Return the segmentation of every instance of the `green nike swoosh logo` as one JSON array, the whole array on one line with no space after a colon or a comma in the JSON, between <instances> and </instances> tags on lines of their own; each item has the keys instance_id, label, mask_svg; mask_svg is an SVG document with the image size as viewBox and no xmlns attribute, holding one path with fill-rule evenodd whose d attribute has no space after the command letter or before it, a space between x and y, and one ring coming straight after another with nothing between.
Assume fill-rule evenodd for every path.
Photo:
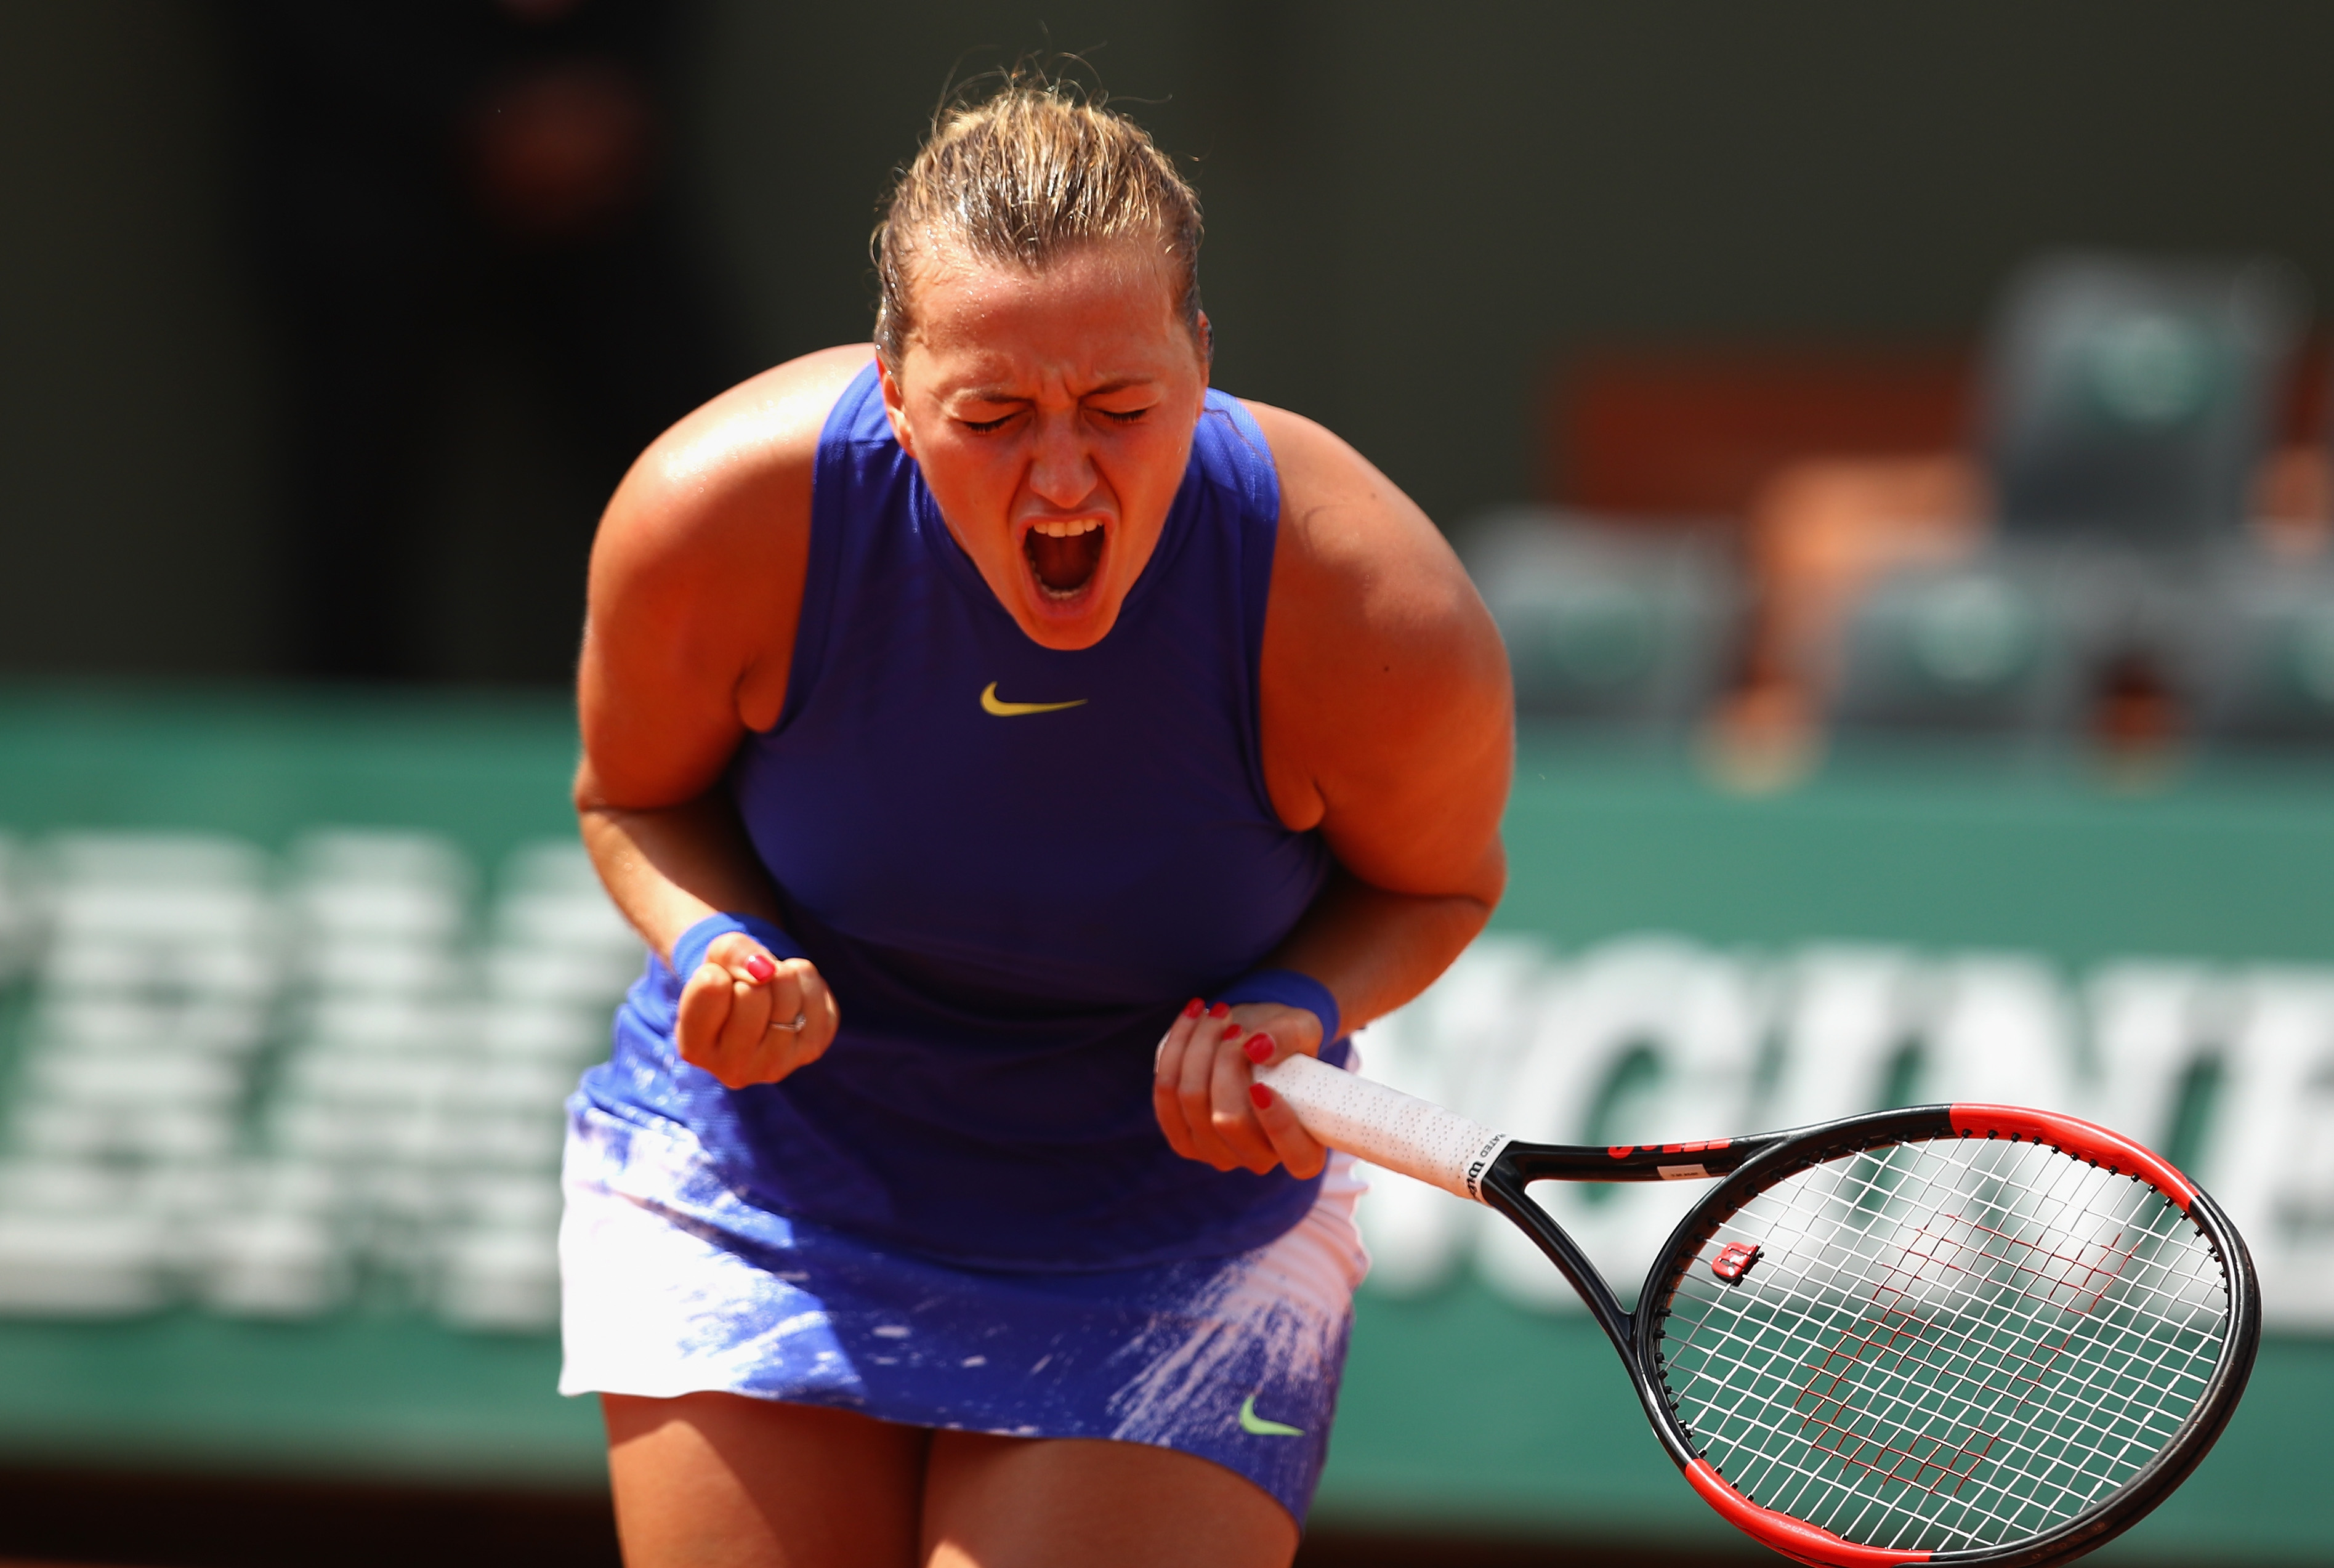
<instances>
[{"instance_id":1,"label":"green nike swoosh logo","mask_svg":"<svg viewBox=\"0 0 2334 1568\"><path fill-rule=\"evenodd\" d=\"M1305 1435L1303 1429L1259 1417L1254 1411L1255 1394L1250 1394L1244 1401L1239 1415L1239 1424L1243 1430L1252 1435L1293 1437Z\"/></svg>"},{"instance_id":2,"label":"green nike swoosh logo","mask_svg":"<svg viewBox=\"0 0 2334 1568\"><path fill-rule=\"evenodd\" d=\"M998 682L993 682L981 692L980 704L985 711L995 716L1007 717L1047 712L1069 709L1086 704L1087 699L1051 702L1020 702L1000 700L996 694Z\"/></svg>"}]
</instances>

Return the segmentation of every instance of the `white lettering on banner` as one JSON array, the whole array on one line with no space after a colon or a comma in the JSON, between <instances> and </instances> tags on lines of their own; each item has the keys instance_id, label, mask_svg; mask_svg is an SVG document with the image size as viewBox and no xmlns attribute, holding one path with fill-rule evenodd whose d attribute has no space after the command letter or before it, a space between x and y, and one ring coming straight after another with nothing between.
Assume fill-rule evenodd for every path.
<instances>
[{"instance_id":1,"label":"white lettering on banner","mask_svg":"<svg viewBox=\"0 0 2334 1568\"><path fill-rule=\"evenodd\" d=\"M1532 1141L1648 1145L1799 1126L1895 1104L1983 1099L2082 1115L2173 1154L2228 1210L2253 1251L2271 1327L2334 1332L2334 970L2248 969L2165 961L2103 963L2076 985L2042 958L2018 953L1934 954L1881 945L1819 944L1786 955L1718 951L1676 936L1624 937L1569 954L1514 936L1484 937L1418 1001L1372 1026L1362 1038L1372 1075ZM1375 1262L1368 1289L1394 1296L1432 1292L1468 1263L1502 1297L1539 1310L1577 1311L1572 1291L1514 1226L1422 1185L1376 1174L1361 1217ZM1690 1181L1632 1184L1546 1184L1534 1191L1627 1299L1667 1234L1705 1189Z\"/></svg>"},{"instance_id":2,"label":"white lettering on banner","mask_svg":"<svg viewBox=\"0 0 2334 1568\"><path fill-rule=\"evenodd\" d=\"M2201 965L2135 962L2105 965L2090 978L2087 997L2092 1068L2097 1084L2091 1103L2100 1125L2168 1142L2188 1074L2209 1056L2217 1055L2219 1039L2225 1034L2229 989Z\"/></svg>"},{"instance_id":3,"label":"white lettering on banner","mask_svg":"<svg viewBox=\"0 0 2334 1568\"><path fill-rule=\"evenodd\" d=\"M1915 1037L1920 1005L1913 955L1895 949L1840 946L1812 948L1788 968L1781 1032L1793 1045L1779 1063L1769 1101L1777 1127L1802 1126L1830 1120L1885 1103L1895 1059Z\"/></svg>"},{"instance_id":4,"label":"white lettering on banner","mask_svg":"<svg viewBox=\"0 0 2334 1568\"><path fill-rule=\"evenodd\" d=\"M1992 954L1946 961L1939 965L1938 1009L1928 1023L1917 1077L1919 1102L1978 1101L2072 1110L2082 1099L2077 1089L2075 1029L2062 988L2050 970L2040 961Z\"/></svg>"},{"instance_id":5,"label":"white lettering on banner","mask_svg":"<svg viewBox=\"0 0 2334 1568\"><path fill-rule=\"evenodd\" d=\"M306 834L283 861L236 839L192 834L63 834L43 844L28 866L0 852L0 983L23 982L23 1006L0 1009L0 1316L112 1317L190 1302L229 1317L314 1319L346 1308L366 1276L396 1282L452 1326L485 1331L546 1331L558 1322L557 1172L566 1098L582 1067L607 1050L609 1014L643 955L573 838L517 847L497 869L491 903L475 903L479 871L453 842L407 829L321 829Z\"/></svg>"},{"instance_id":6,"label":"white lettering on banner","mask_svg":"<svg viewBox=\"0 0 2334 1568\"><path fill-rule=\"evenodd\" d=\"M1553 956L1540 943L1524 938L1485 936L1429 992L1366 1030L1365 1072L1394 1088L1499 1126L1506 1081L1533 1009L1534 993ZM1368 1199L1366 1220L1376 1260L1372 1276L1385 1293L1415 1296L1442 1285L1461 1261L1471 1210L1450 1195L1422 1183L1380 1177Z\"/></svg>"},{"instance_id":7,"label":"white lettering on banner","mask_svg":"<svg viewBox=\"0 0 2334 1568\"><path fill-rule=\"evenodd\" d=\"M1709 1137L1740 1113L1752 1083L1766 1009L1761 969L1670 937L1619 941L1549 969L1539 989L1531 1035L1500 1108L1514 1136L1543 1142L1656 1143ZM1611 1279L1625 1273L1607 1264L1651 1252L1639 1238L1664 1234L1693 1205L1696 1188L1659 1184L1552 1184L1539 1189L1538 1197ZM1487 1278L1511 1298L1560 1310L1575 1302L1569 1287L1519 1230L1503 1224L1480 1228L1477 1257Z\"/></svg>"},{"instance_id":8,"label":"white lettering on banner","mask_svg":"<svg viewBox=\"0 0 2334 1568\"><path fill-rule=\"evenodd\" d=\"M2243 978L2223 1062L2226 1076L2195 1175L2225 1207L2252 1252L2262 1280L2265 1320L2281 1325L2334 1330L2334 1186L2326 1168L2334 1072L2334 973L2262 970Z\"/></svg>"}]
</instances>

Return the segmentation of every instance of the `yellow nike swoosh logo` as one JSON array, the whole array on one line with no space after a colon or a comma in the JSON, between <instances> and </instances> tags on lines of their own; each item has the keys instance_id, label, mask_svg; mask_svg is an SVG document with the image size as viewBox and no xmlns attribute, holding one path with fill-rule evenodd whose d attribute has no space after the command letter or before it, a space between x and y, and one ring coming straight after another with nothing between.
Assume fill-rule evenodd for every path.
<instances>
[{"instance_id":1,"label":"yellow nike swoosh logo","mask_svg":"<svg viewBox=\"0 0 2334 1568\"><path fill-rule=\"evenodd\" d=\"M1250 1394L1244 1401L1239 1415L1239 1425L1248 1433L1259 1436L1303 1436L1302 1429L1259 1416L1254 1410L1255 1394Z\"/></svg>"},{"instance_id":2,"label":"yellow nike swoosh logo","mask_svg":"<svg viewBox=\"0 0 2334 1568\"><path fill-rule=\"evenodd\" d=\"M991 682L980 695L981 708L993 716L1008 717L1046 712L1069 709L1086 704L1087 699L1052 702L1018 702L1001 700L996 694L998 682Z\"/></svg>"}]
</instances>

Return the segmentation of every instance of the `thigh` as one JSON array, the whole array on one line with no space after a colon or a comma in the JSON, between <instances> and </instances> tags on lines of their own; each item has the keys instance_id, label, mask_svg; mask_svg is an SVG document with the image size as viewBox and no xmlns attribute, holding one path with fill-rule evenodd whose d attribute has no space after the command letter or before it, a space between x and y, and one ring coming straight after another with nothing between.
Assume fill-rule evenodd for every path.
<instances>
[{"instance_id":1,"label":"thigh","mask_svg":"<svg viewBox=\"0 0 2334 1568\"><path fill-rule=\"evenodd\" d=\"M709 1392L669 1399L603 1395L619 1534L627 1568L911 1568L916 1561L927 1432L844 1411Z\"/></svg>"},{"instance_id":2,"label":"thigh","mask_svg":"<svg viewBox=\"0 0 2334 1568\"><path fill-rule=\"evenodd\" d=\"M1091 1439L1032 1439L939 1431L932 1436L923 1503L925 1568L1086 1568L1106 1563L1116 1568L1288 1568L1298 1543L1297 1526L1278 1501L1245 1477L1194 1455L1147 1445Z\"/></svg>"}]
</instances>

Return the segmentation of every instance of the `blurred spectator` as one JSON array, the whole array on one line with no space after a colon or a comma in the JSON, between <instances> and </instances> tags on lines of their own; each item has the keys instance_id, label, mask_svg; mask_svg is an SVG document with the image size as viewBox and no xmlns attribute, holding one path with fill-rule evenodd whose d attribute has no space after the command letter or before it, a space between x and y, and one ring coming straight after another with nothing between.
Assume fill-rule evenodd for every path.
<instances>
[{"instance_id":1,"label":"blurred spectator","mask_svg":"<svg viewBox=\"0 0 2334 1568\"><path fill-rule=\"evenodd\" d=\"M1892 571L1968 558L1990 535L1990 500L1982 463L1963 453L1933 453L1893 458L1809 459L1779 469L1760 490L1749 519L1749 562L1757 600L1747 681L1728 719L1736 740L1753 744L1797 744L1813 726L1826 651L1847 608L1873 581ZM2323 557L2334 537L2334 464L2323 442L2283 446L2262 468L2248 535L2264 552L2296 562Z\"/></svg>"},{"instance_id":2,"label":"blurred spectator","mask_svg":"<svg viewBox=\"0 0 2334 1568\"><path fill-rule=\"evenodd\" d=\"M428 673L421 624L428 520L417 516L457 345L487 334L526 361L603 497L657 431L741 373L719 334L694 261L679 240L671 169L673 68L689 7L659 0L232 0L236 34L249 71L251 213L289 369L284 663L290 673L319 677L409 678ZM544 563L545 582L518 589L580 595L576 573L593 518L577 517L573 557Z\"/></svg>"},{"instance_id":3,"label":"blurred spectator","mask_svg":"<svg viewBox=\"0 0 2334 1568\"><path fill-rule=\"evenodd\" d=\"M2334 517L2334 474L2322 426L2323 360L2291 354L2302 307L2298 283L2276 263L2193 266L2143 258L2076 255L2040 258L2014 278L1995 330L1975 451L1810 459L1779 469L1761 489L1751 508L1747 547L1758 600L1746 686L1729 718L1734 738L1759 745L1794 745L1808 733L1839 669L1844 617L1881 579L1972 560L2008 534L2053 549L2085 542L2094 569L2105 547L2195 596L2202 569L2237 554L2295 562L2324 552ZM2110 744L2155 744L2177 723L2175 673L2159 667L2172 650L2110 647L2098 678L2096 728Z\"/></svg>"},{"instance_id":4,"label":"blurred spectator","mask_svg":"<svg viewBox=\"0 0 2334 1568\"><path fill-rule=\"evenodd\" d=\"M1962 453L1936 453L1892 458L1809 459L1782 468L1760 489L1749 519L1748 562L1755 586L1748 678L1730 720L1740 740L1760 744L1794 745L1815 725L1817 696L1809 685L1823 666L1823 654L1848 606L1872 581L1894 568L1953 560L1968 555L1985 536L1989 502L1982 465Z\"/></svg>"}]
</instances>

